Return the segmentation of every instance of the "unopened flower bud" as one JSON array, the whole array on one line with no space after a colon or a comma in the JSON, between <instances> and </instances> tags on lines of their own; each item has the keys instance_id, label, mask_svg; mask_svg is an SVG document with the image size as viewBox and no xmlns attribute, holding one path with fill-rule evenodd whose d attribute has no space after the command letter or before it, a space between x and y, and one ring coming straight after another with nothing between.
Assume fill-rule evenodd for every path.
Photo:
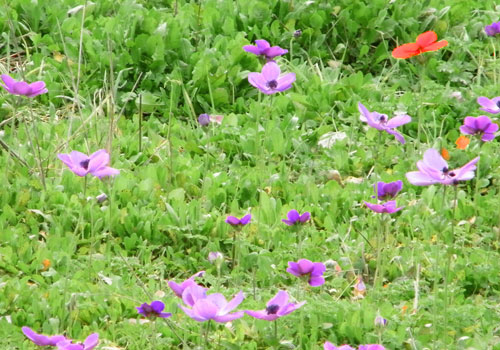
<instances>
[{"instance_id":1,"label":"unopened flower bud","mask_svg":"<svg viewBox=\"0 0 500 350\"><path fill-rule=\"evenodd\" d=\"M386 326L387 324L387 319L386 319L379 315L378 314L375 318L374 323L376 327L382 327L382 328Z\"/></svg>"},{"instance_id":2,"label":"unopened flower bud","mask_svg":"<svg viewBox=\"0 0 500 350\"><path fill-rule=\"evenodd\" d=\"M105 193L101 193L100 195L96 196L97 201L100 203L104 202L108 197Z\"/></svg>"}]
</instances>

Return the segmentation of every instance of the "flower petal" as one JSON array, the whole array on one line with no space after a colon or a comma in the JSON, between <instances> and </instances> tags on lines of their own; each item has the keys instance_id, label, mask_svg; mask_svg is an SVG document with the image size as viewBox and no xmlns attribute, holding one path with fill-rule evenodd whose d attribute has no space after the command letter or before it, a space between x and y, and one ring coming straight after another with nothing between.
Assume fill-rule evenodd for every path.
<instances>
[{"instance_id":1,"label":"flower petal","mask_svg":"<svg viewBox=\"0 0 500 350\"><path fill-rule=\"evenodd\" d=\"M90 173L100 179L101 179L104 177L114 176L119 174L120 172L120 170L114 168L108 167L103 167L105 168L101 168Z\"/></svg>"},{"instance_id":2,"label":"flower petal","mask_svg":"<svg viewBox=\"0 0 500 350\"><path fill-rule=\"evenodd\" d=\"M306 302L307 301L304 301L297 304L289 303L279 310L277 314L281 317L281 316L285 316L291 313L297 309L303 306Z\"/></svg>"},{"instance_id":3,"label":"flower petal","mask_svg":"<svg viewBox=\"0 0 500 350\"><path fill-rule=\"evenodd\" d=\"M217 315L219 310L218 309L216 305L212 302L206 299L199 299L195 304L192 309L193 313L206 320L212 319Z\"/></svg>"},{"instance_id":4,"label":"flower petal","mask_svg":"<svg viewBox=\"0 0 500 350\"><path fill-rule=\"evenodd\" d=\"M412 118L410 116L406 115L399 115L391 119L386 123L386 127L390 128L392 129L408 123L411 122Z\"/></svg>"},{"instance_id":5,"label":"flower petal","mask_svg":"<svg viewBox=\"0 0 500 350\"><path fill-rule=\"evenodd\" d=\"M315 287L323 285L325 282L325 280L323 276L311 276L308 282L312 287Z\"/></svg>"},{"instance_id":6,"label":"flower petal","mask_svg":"<svg viewBox=\"0 0 500 350\"><path fill-rule=\"evenodd\" d=\"M241 225L245 225L249 223L251 220L251 214L247 214L241 218L240 223Z\"/></svg>"},{"instance_id":7,"label":"flower petal","mask_svg":"<svg viewBox=\"0 0 500 350\"><path fill-rule=\"evenodd\" d=\"M426 186L434 184L439 182L440 181L436 179L425 173L423 173L419 171L414 171L416 172L410 172L406 173L406 176L409 182L414 185L419 186Z\"/></svg>"},{"instance_id":8,"label":"flower petal","mask_svg":"<svg viewBox=\"0 0 500 350\"><path fill-rule=\"evenodd\" d=\"M250 72L248 76L248 80L251 85L257 88L263 92L268 92L269 90L270 89L266 86L267 82L264 78L262 74L254 72Z\"/></svg>"},{"instance_id":9,"label":"flower petal","mask_svg":"<svg viewBox=\"0 0 500 350\"><path fill-rule=\"evenodd\" d=\"M438 38L436 33L433 31L428 31L418 35L418 36L416 40L416 44L420 46L422 48L424 48L436 42Z\"/></svg>"},{"instance_id":10,"label":"flower petal","mask_svg":"<svg viewBox=\"0 0 500 350\"><path fill-rule=\"evenodd\" d=\"M401 144L405 144L405 140L402 134L399 132L393 129L386 129L386 132L394 136Z\"/></svg>"},{"instance_id":11,"label":"flower petal","mask_svg":"<svg viewBox=\"0 0 500 350\"><path fill-rule=\"evenodd\" d=\"M384 206L379 204L375 204L364 201L365 205L371 210L378 213L383 213L385 208L384 207Z\"/></svg>"},{"instance_id":12,"label":"flower petal","mask_svg":"<svg viewBox=\"0 0 500 350\"><path fill-rule=\"evenodd\" d=\"M299 267L297 263L289 261L288 264L289 267L285 270L295 276L299 277L302 275L300 271L299 272Z\"/></svg>"},{"instance_id":13,"label":"flower petal","mask_svg":"<svg viewBox=\"0 0 500 350\"><path fill-rule=\"evenodd\" d=\"M29 84L23 81L19 81L21 82L15 82L12 88L12 89L15 94L22 95L29 95L31 92L31 88L30 90Z\"/></svg>"},{"instance_id":14,"label":"flower petal","mask_svg":"<svg viewBox=\"0 0 500 350\"><path fill-rule=\"evenodd\" d=\"M276 314L268 314L266 310L261 310L257 311L251 310L245 310L244 312L248 315L255 318L269 321L273 321L280 317Z\"/></svg>"},{"instance_id":15,"label":"flower petal","mask_svg":"<svg viewBox=\"0 0 500 350\"><path fill-rule=\"evenodd\" d=\"M306 259L301 259L297 262L298 264L298 268L301 275L303 275L311 273L313 269L314 265L310 260Z\"/></svg>"},{"instance_id":16,"label":"flower petal","mask_svg":"<svg viewBox=\"0 0 500 350\"><path fill-rule=\"evenodd\" d=\"M289 221L294 222L298 221L300 219L300 215L298 211L294 209L292 209L287 213L287 217Z\"/></svg>"},{"instance_id":17,"label":"flower petal","mask_svg":"<svg viewBox=\"0 0 500 350\"><path fill-rule=\"evenodd\" d=\"M214 294L207 295L206 298L208 300L217 306L218 310L220 310L225 307L228 303L225 297L220 293L212 293Z\"/></svg>"},{"instance_id":18,"label":"flower petal","mask_svg":"<svg viewBox=\"0 0 500 350\"><path fill-rule=\"evenodd\" d=\"M207 321L206 320L206 319L197 314L192 310L179 304L178 307L180 307L188 316L196 321L201 322Z\"/></svg>"},{"instance_id":19,"label":"flower petal","mask_svg":"<svg viewBox=\"0 0 500 350\"><path fill-rule=\"evenodd\" d=\"M445 40L441 40L441 41L434 43L422 49L422 52L427 52L436 51L448 45L448 42Z\"/></svg>"},{"instance_id":20,"label":"flower petal","mask_svg":"<svg viewBox=\"0 0 500 350\"><path fill-rule=\"evenodd\" d=\"M97 346L99 341L99 337L98 333L93 333L86 338L83 344L85 350L90 350Z\"/></svg>"},{"instance_id":21,"label":"flower petal","mask_svg":"<svg viewBox=\"0 0 500 350\"><path fill-rule=\"evenodd\" d=\"M395 48L392 52L392 56L395 58L402 59L406 59L417 55L420 54L420 48L418 44L414 43L408 43Z\"/></svg>"},{"instance_id":22,"label":"flower petal","mask_svg":"<svg viewBox=\"0 0 500 350\"><path fill-rule=\"evenodd\" d=\"M286 74L277 80L278 86L277 84L276 90L280 91L284 91L290 88L292 84L296 79L296 74L294 73L289 73L287 74Z\"/></svg>"},{"instance_id":23,"label":"flower petal","mask_svg":"<svg viewBox=\"0 0 500 350\"><path fill-rule=\"evenodd\" d=\"M270 43L263 39L257 39L259 40L255 40L255 42L258 48L262 51L270 48Z\"/></svg>"},{"instance_id":24,"label":"flower petal","mask_svg":"<svg viewBox=\"0 0 500 350\"><path fill-rule=\"evenodd\" d=\"M241 220L236 217L232 216L228 216L225 221L227 223L231 225L239 225Z\"/></svg>"},{"instance_id":25,"label":"flower petal","mask_svg":"<svg viewBox=\"0 0 500 350\"><path fill-rule=\"evenodd\" d=\"M12 90L14 85L17 82L13 78L6 74L3 74L2 73L1 78L3 81L7 90Z\"/></svg>"},{"instance_id":26,"label":"flower petal","mask_svg":"<svg viewBox=\"0 0 500 350\"><path fill-rule=\"evenodd\" d=\"M245 45L244 47L243 45L243 50L250 53L254 54L258 56L262 54L261 48L260 50L257 46L251 45Z\"/></svg>"},{"instance_id":27,"label":"flower petal","mask_svg":"<svg viewBox=\"0 0 500 350\"><path fill-rule=\"evenodd\" d=\"M218 315L224 315L230 312L234 309L239 306L244 299L244 295L242 291L241 291L231 300L219 311Z\"/></svg>"},{"instance_id":28,"label":"flower petal","mask_svg":"<svg viewBox=\"0 0 500 350\"><path fill-rule=\"evenodd\" d=\"M425 165L432 169L434 169L440 172L445 168L449 168L447 163L442 157L436 149L430 148L424 154L423 161Z\"/></svg>"},{"instance_id":29,"label":"flower petal","mask_svg":"<svg viewBox=\"0 0 500 350\"><path fill-rule=\"evenodd\" d=\"M224 323L232 321L236 319L238 319L244 316L244 312L243 311L239 311L234 313L220 316L216 316L212 319L215 319L213 320L219 323Z\"/></svg>"},{"instance_id":30,"label":"flower petal","mask_svg":"<svg viewBox=\"0 0 500 350\"><path fill-rule=\"evenodd\" d=\"M106 167L109 163L110 156L109 156L108 152L104 149L100 149L89 156L89 159L88 170L91 174L93 171L99 170L98 169Z\"/></svg>"},{"instance_id":31,"label":"flower petal","mask_svg":"<svg viewBox=\"0 0 500 350\"><path fill-rule=\"evenodd\" d=\"M289 296L287 292L283 290L279 290L276 295L270 300L268 302L266 305L268 307L271 305L277 305L281 308L282 307L286 304L288 303Z\"/></svg>"},{"instance_id":32,"label":"flower petal","mask_svg":"<svg viewBox=\"0 0 500 350\"><path fill-rule=\"evenodd\" d=\"M311 276L322 276L326 269L326 266L321 262L315 262L314 264L313 262L313 267L311 272Z\"/></svg>"},{"instance_id":33,"label":"flower petal","mask_svg":"<svg viewBox=\"0 0 500 350\"><path fill-rule=\"evenodd\" d=\"M477 98L478 105L479 103L482 107L489 108L493 108L497 107L496 103L494 101L487 98L483 96L481 96Z\"/></svg>"},{"instance_id":34,"label":"flower petal","mask_svg":"<svg viewBox=\"0 0 500 350\"><path fill-rule=\"evenodd\" d=\"M453 180L463 181L472 179L475 176L474 171L476 168L476 163L479 161L480 157L476 157L461 167L457 169L450 171L455 173L456 175Z\"/></svg>"},{"instance_id":35,"label":"flower petal","mask_svg":"<svg viewBox=\"0 0 500 350\"><path fill-rule=\"evenodd\" d=\"M168 285L177 297L182 298L182 295L185 288L173 281L168 281ZM190 306L192 306L191 304Z\"/></svg>"},{"instance_id":36,"label":"flower petal","mask_svg":"<svg viewBox=\"0 0 500 350\"><path fill-rule=\"evenodd\" d=\"M264 55L265 53L266 57L271 59L277 56L280 56L285 54L289 51L278 46L274 46L265 50Z\"/></svg>"},{"instance_id":37,"label":"flower petal","mask_svg":"<svg viewBox=\"0 0 500 350\"><path fill-rule=\"evenodd\" d=\"M265 64L262 69L262 75L266 82L277 80L281 72L279 66L273 61L272 61ZM292 74L294 73L289 73Z\"/></svg>"},{"instance_id":38,"label":"flower petal","mask_svg":"<svg viewBox=\"0 0 500 350\"><path fill-rule=\"evenodd\" d=\"M311 216L309 212L305 212L300 216L299 220L302 224L303 223L309 220Z\"/></svg>"},{"instance_id":39,"label":"flower petal","mask_svg":"<svg viewBox=\"0 0 500 350\"><path fill-rule=\"evenodd\" d=\"M57 157L66 165L70 168L74 167L73 166L73 164L71 158L69 154L57 154Z\"/></svg>"},{"instance_id":40,"label":"flower petal","mask_svg":"<svg viewBox=\"0 0 500 350\"><path fill-rule=\"evenodd\" d=\"M192 286L186 288L182 293L182 299L185 304L189 306L193 306L196 302L202 299L206 298L206 289L200 286L196 285L192 285Z\"/></svg>"},{"instance_id":41,"label":"flower petal","mask_svg":"<svg viewBox=\"0 0 500 350\"><path fill-rule=\"evenodd\" d=\"M297 309L303 306L306 302L307 301L303 301L297 304L290 303L286 305L281 309L278 312L278 314L281 318L281 316L285 316L291 313Z\"/></svg>"},{"instance_id":42,"label":"flower petal","mask_svg":"<svg viewBox=\"0 0 500 350\"><path fill-rule=\"evenodd\" d=\"M164 310L165 306L163 302L157 300L152 302L151 303L150 305L154 312L159 314L160 313Z\"/></svg>"}]
</instances>

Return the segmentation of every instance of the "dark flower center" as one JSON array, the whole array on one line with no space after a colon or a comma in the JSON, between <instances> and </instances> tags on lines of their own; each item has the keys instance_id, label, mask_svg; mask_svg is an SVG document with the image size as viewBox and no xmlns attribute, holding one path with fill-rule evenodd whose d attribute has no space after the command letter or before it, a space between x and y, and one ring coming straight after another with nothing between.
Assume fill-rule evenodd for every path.
<instances>
[{"instance_id":1,"label":"dark flower center","mask_svg":"<svg viewBox=\"0 0 500 350\"><path fill-rule=\"evenodd\" d=\"M499 99L496 103L496 104L498 107L499 109L500 107L500 101Z\"/></svg>"},{"instance_id":2,"label":"dark flower center","mask_svg":"<svg viewBox=\"0 0 500 350\"><path fill-rule=\"evenodd\" d=\"M446 167L445 166L442 170L442 171L445 176L454 177L457 175L452 171L450 173L450 170Z\"/></svg>"},{"instance_id":3,"label":"dark flower center","mask_svg":"<svg viewBox=\"0 0 500 350\"><path fill-rule=\"evenodd\" d=\"M267 86L272 89L276 89L278 85L277 81L276 80L272 80L268 82L267 81Z\"/></svg>"},{"instance_id":4,"label":"dark flower center","mask_svg":"<svg viewBox=\"0 0 500 350\"><path fill-rule=\"evenodd\" d=\"M275 304L273 304L266 307L266 311L268 315L272 314L276 314L277 313L279 309L279 305Z\"/></svg>"},{"instance_id":5,"label":"dark flower center","mask_svg":"<svg viewBox=\"0 0 500 350\"><path fill-rule=\"evenodd\" d=\"M85 160L81 162L80 161L80 166L84 168L86 170L88 170L88 164L89 166L90 159L87 159Z\"/></svg>"}]
</instances>

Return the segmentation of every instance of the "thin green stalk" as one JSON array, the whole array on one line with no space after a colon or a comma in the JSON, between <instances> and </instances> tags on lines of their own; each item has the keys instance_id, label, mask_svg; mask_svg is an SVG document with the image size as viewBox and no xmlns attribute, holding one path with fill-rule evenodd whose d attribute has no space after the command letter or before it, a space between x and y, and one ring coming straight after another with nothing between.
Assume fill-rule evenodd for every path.
<instances>
[{"instance_id":1,"label":"thin green stalk","mask_svg":"<svg viewBox=\"0 0 500 350\"><path fill-rule=\"evenodd\" d=\"M444 320L443 324L444 328L444 334L446 334L448 318L448 296L449 276L451 261L451 255L448 248L445 251L446 257L446 261L444 277L444 306L443 310ZM454 201L452 213L452 218L451 227L452 239L451 241L453 245L455 234L456 216L456 212L458 204L457 200L458 198L458 187L456 184L454 187Z\"/></svg>"},{"instance_id":2,"label":"thin green stalk","mask_svg":"<svg viewBox=\"0 0 500 350\"><path fill-rule=\"evenodd\" d=\"M425 67L423 63L420 66L420 73L419 77L420 83L420 97L419 95L420 102L418 108L418 117L417 115L418 120L417 131L417 141L416 146L419 150L420 148L421 142L420 138L421 136L421 132L424 115L424 111L423 107L424 103L423 98L423 89L426 73Z\"/></svg>"},{"instance_id":3,"label":"thin green stalk","mask_svg":"<svg viewBox=\"0 0 500 350\"><path fill-rule=\"evenodd\" d=\"M479 202L478 204L479 198L479 194L480 166L481 153L482 147L481 147L483 143L482 141L478 141L480 142L479 153L478 155L479 159L477 163L476 164L475 185L474 194L474 205L473 205L475 212L476 217L479 213Z\"/></svg>"},{"instance_id":4,"label":"thin green stalk","mask_svg":"<svg viewBox=\"0 0 500 350\"><path fill-rule=\"evenodd\" d=\"M277 341L278 339L278 327L277 322L278 324L278 319L274 320L274 335L276 339Z\"/></svg>"},{"instance_id":5,"label":"thin green stalk","mask_svg":"<svg viewBox=\"0 0 500 350\"><path fill-rule=\"evenodd\" d=\"M138 139L139 143L139 152L142 152L142 121L143 117L142 104L142 94L140 94L139 97L139 110L138 123L139 135Z\"/></svg>"},{"instance_id":6,"label":"thin green stalk","mask_svg":"<svg viewBox=\"0 0 500 350\"><path fill-rule=\"evenodd\" d=\"M29 140L32 150L34 156L40 171L40 177L44 190L46 190L45 173L42 165L41 152L39 144L37 126L36 128L36 123L34 119L33 113L32 102L30 98L29 108L30 112L30 117L34 134L34 139L35 143L33 145L33 140L28 130L27 123L24 123L25 125L27 136ZM36 151L34 150L36 145Z\"/></svg>"},{"instance_id":7,"label":"thin green stalk","mask_svg":"<svg viewBox=\"0 0 500 350\"><path fill-rule=\"evenodd\" d=\"M298 248L298 256L301 257L302 255L303 240L302 229L302 225L300 224L293 226L296 231L297 244Z\"/></svg>"},{"instance_id":8,"label":"thin green stalk","mask_svg":"<svg viewBox=\"0 0 500 350\"><path fill-rule=\"evenodd\" d=\"M152 345L152 349L158 349L157 342L157 337L156 324L156 320L151 320L152 326L151 324L152 339L151 341Z\"/></svg>"},{"instance_id":9,"label":"thin green stalk","mask_svg":"<svg viewBox=\"0 0 500 350\"><path fill-rule=\"evenodd\" d=\"M208 69L206 72L207 78L207 82L209 91L210 101L211 99L212 111L210 112L215 113L215 104L211 86L209 74Z\"/></svg>"},{"instance_id":10,"label":"thin green stalk","mask_svg":"<svg viewBox=\"0 0 500 350\"><path fill-rule=\"evenodd\" d=\"M169 120L168 125L167 138L169 153L169 183L171 187L173 183L173 156L172 152L171 135L172 118L173 104L173 99L174 83L172 80L171 85L170 97L169 114Z\"/></svg>"},{"instance_id":11,"label":"thin green stalk","mask_svg":"<svg viewBox=\"0 0 500 350\"><path fill-rule=\"evenodd\" d=\"M90 244L89 255L89 269L88 267L89 278L90 282L92 280L93 264L94 241L95 239L94 234L94 230L93 209L93 205L94 201L92 198L89 211L90 213L90 235L89 240ZM85 197L84 200L86 201Z\"/></svg>"},{"instance_id":12,"label":"thin green stalk","mask_svg":"<svg viewBox=\"0 0 500 350\"><path fill-rule=\"evenodd\" d=\"M252 280L253 296L254 300L256 300L256 270L254 267L252 270Z\"/></svg>"},{"instance_id":13,"label":"thin green stalk","mask_svg":"<svg viewBox=\"0 0 500 350\"><path fill-rule=\"evenodd\" d=\"M236 251L237 237L238 229L234 229L233 235L232 250L232 259L231 270L234 270L234 268L236 264Z\"/></svg>"},{"instance_id":14,"label":"thin green stalk","mask_svg":"<svg viewBox=\"0 0 500 350\"><path fill-rule=\"evenodd\" d=\"M209 349L209 333L211 324L211 320L208 320L207 325L206 323L205 338L205 348L208 349Z\"/></svg>"},{"instance_id":15,"label":"thin green stalk","mask_svg":"<svg viewBox=\"0 0 500 350\"><path fill-rule=\"evenodd\" d=\"M383 276L381 276L381 272L382 256L381 252L382 242L381 237L382 239L384 221L383 214L380 214L380 222L378 226L376 241L377 248L376 259L376 267L374 281L375 290L377 291L377 294L380 290L380 280L382 280Z\"/></svg>"}]
</instances>

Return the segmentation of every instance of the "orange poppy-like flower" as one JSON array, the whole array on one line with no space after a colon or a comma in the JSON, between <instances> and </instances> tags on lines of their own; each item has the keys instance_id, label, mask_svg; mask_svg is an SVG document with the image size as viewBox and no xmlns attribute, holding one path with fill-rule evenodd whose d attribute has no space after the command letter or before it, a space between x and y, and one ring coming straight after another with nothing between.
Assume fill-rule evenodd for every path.
<instances>
[{"instance_id":1,"label":"orange poppy-like flower","mask_svg":"<svg viewBox=\"0 0 500 350\"><path fill-rule=\"evenodd\" d=\"M51 261L48 259L44 259L42 262L43 267L42 271L46 271L51 265Z\"/></svg>"},{"instance_id":2,"label":"orange poppy-like flower","mask_svg":"<svg viewBox=\"0 0 500 350\"><path fill-rule=\"evenodd\" d=\"M461 135L456 141L457 148L462 150L466 149L470 142L470 139L465 136Z\"/></svg>"},{"instance_id":3,"label":"orange poppy-like flower","mask_svg":"<svg viewBox=\"0 0 500 350\"><path fill-rule=\"evenodd\" d=\"M450 155L448 151L443 147L441 150L441 155L444 159L448 161L449 159L450 161Z\"/></svg>"},{"instance_id":4,"label":"orange poppy-like flower","mask_svg":"<svg viewBox=\"0 0 500 350\"><path fill-rule=\"evenodd\" d=\"M424 52L435 51L439 49L448 45L448 42L445 40L437 41L437 34L433 31L428 31L419 35L416 40L416 43L408 43L397 47L393 50L392 55L394 58L405 59L424 53Z\"/></svg>"}]
</instances>

